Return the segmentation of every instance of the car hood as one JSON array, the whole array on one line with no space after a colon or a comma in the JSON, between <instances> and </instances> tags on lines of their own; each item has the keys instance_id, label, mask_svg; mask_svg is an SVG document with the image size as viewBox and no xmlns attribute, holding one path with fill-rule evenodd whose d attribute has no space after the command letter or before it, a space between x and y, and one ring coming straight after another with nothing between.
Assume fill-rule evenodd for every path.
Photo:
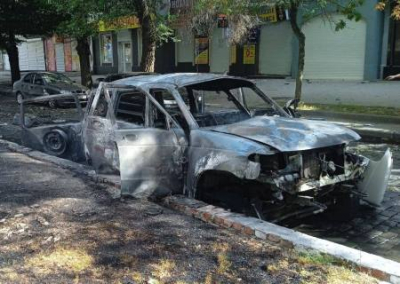
<instances>
[{"instance_id":1,"label":"car hood","mask_svg":"<svg viewBox=\"0 0 400 284\"><path fill-rule=\"evenodd\" d=\"M228 125L218 126L210 128L211 131L234 135L242 137L265 144L283 152L299 151L325 147L346 143L360 139L360 136L355 132L349 129L331 123L309 120L292 118L272 117L263 116L253 118L240 122Z\"/></svg>"},{"instance_id":2,"label":"car hood","mask_svg":"<svg viewBox=\"0 0 400 284\"><path fill-rule=\"evenodd\" d=\"M62 82L58 82L56 83L52 83L48 85L51 87L53 87L61 90L72 91L86 90L87 89L83 86L76 84L70 84Z\"/></svg>"}]
</instances>

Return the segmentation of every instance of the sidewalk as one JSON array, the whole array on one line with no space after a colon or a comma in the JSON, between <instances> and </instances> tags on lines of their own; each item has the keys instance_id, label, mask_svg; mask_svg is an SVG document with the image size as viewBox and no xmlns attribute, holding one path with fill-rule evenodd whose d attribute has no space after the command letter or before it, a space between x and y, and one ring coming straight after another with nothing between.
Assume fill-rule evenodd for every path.
<instances>
[{"instance_id":1,"label":"sidewalk","mask_svg":"<svg viewBox=\"0 0 400 284\"><path fill-rule=\"evenodd\" d=\"M328 258L322 262L315 261L306 254L302 257L289 249L241 235L231 230L222 229L145 200L114 200L106 193L104 184L94 184L85 177L45 161L31 158L35 151L15 153L8 150L7 146L0 142L0 190L2 194L0 203L0 283L233 283L280 283L305 282L325 283L328 277L339 284L351 277L353 283L377 283L375 279L334 262Z\"/></svg>"},{"instance_id":2,"label":"sidewalk","mask_svg":"<svg viewBox=\"0 0 400 284\"><path fill-rule=\"evenodd\" d=\"M362 141L368 142L400 144L400 118L387 116L371 115L367 115L347 113L321 112L322 111L300 111L302 118L328 121L334 123L347 127L354 130L362 137Z\"/></svg>"},{"instance_id":3,"label":"sidewalk","mask_svg":"<svg viewBox=\"0 0 400 284\"><path fill-rule=\"evenodd\" d=\"M303 80L303 90L302 101L307 103L356 105L365 106L374 106L395 107L400 108L400 81L377 81L375 82L361 81L318 80ZM270 96L276 98L292 98L295 90L295 79L255 79L257 86Z\"/></svg>"}]
</instances>

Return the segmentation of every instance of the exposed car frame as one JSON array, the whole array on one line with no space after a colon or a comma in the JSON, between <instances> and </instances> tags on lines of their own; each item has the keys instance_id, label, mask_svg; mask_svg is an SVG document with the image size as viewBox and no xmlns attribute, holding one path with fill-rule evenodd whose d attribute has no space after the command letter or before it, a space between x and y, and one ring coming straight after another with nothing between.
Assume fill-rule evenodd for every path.
<instances>
[{"instance_id":1,"label":"exposed car frame","mask_svg":"<svg viewBox=\"0 0 400 284\"><path fill-rule=\"evenodd\" d=\"M293 216L304 216L321 212L343 200L364 200L373 205L379 205L385 192L392 165L392 159L390 149L378 163L348 152L345 147L349 142L359 140L359 135L348 129L330 123L293 118L271 99L260 91L252 82L241 78L211 74L171 74L165 75L133 77L107 84L101 83L89 104L76 137L82 137L82 148L87 161L100 173L119 173L121 180L121 193L139 198L183 193L188 196L218 203L237 211L241 210L259 217L277 222ZM199 87L209 89L225 85L250 86L271 105L277 115L255 115L247 111L250 116L246 120L224 125L200 127L181 95L182 88ZM118 120L116 116L120 97L127 94L140 97L144 106L142 124L132 124ZM177 106L187 127L184 127L168 112L167 105ZM170 96L168 100L160 101L156 98L155 91L165 90ZM156 126L155 117L159 115L165 118L161 128ZM98 116L100 102L105 103L106 113ZM231 98L237 104L241 99ZM43 133L35 132L40 139Z\"/></svg>"}]
</instances>

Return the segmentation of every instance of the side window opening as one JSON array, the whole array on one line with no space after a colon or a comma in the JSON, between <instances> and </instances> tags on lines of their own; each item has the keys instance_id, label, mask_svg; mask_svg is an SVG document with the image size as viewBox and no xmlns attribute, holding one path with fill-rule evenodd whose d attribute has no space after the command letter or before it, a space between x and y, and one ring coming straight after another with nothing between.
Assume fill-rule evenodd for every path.
<instances>
[{"instance_id":1,"label":"side window opening","mask_svg":"<svg viewBox=\"0 0 400 284\"><path fill-rule=\"evenodd\" d=\"M99 100L98 101L95 107L93 114L93 116L101 117L105 118L107 115L108 108L108 104L106 100L105 93L104 89L103 89L100 94Z\"/></svg>"},{"instance_id":2,"label":"side window opening","mask_svg":"<svg viewBox=\"0 0 400 284\"><path fill-rule=\"evenodd\" d=\"M168 121L166 115L152 103L150 103L151 107L151 127L155 128L168 130L169 129L168 125Z\"/></svg>"},{"instance_id":3,"label":"side window opening","mask_svg":"<svg viewBox=\"0 0 400 284\"><path fill-rule=\"evenodd\" d=\"M174 97L171 93L166 90L162 89L159 89L155 90L151 90L152 95L157 101L167 112L185 131L189 131L189 127L186 120L183 115ZM161 111L157 109L159 113L160 113L164 116L164 120L166 121L166 117L165 116ZM189 103L185 101L185 98L182 96L187 106L188 107ZM157 118L158 123L162 120L158 117ZM154 108L156 108L155 105ZM165 126L167 126L166 123Z\"/></svg>"},{"instance_id":4,"label":"side window opening","mask_svg":"<svg viewBox=\"0 0 400 284\"><path fill-rule=\"evenodd\" d=\"M123 122L135 125L136 126L145 126L145 114L146 98L144 94L136 91L137 92L128 91L124 91L117 94L119 95L118 100L116 105L115 114L117 122Z\"/></svg>"},{"instance_id":5,"label":"side window opening","mask_svg":"<svg viewBox=\"0 0 400 284\"><path fill-rule=\"evenodd\" d=\"M25 76L23 80L25 84L26 83L31 83L32 74L29 74Z\"/></svg>"}]
</instances>

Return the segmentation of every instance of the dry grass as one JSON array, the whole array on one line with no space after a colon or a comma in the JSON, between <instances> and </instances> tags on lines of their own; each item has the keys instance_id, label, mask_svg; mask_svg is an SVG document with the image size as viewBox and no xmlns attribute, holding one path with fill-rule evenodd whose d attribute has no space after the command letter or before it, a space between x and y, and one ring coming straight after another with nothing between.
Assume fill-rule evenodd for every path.
<instances>
[{"instance_id":1,"label":"dry grass","mask_svg":"<svg viewBox=\"0 0 400 284\"><path fill-rule=\"evenodd\" d=\"M175 262L171 260L167 259L162 259L158 264L154 265L153 264L154 269L153 273L152 271L153 276L161 280L168 278L172 276L172 273L176 266Z\"/></svg>"},{"instance_id":2,"label":"dry grass","mask_svg":"<svg viewBox=\"0 0 400 284\"><path fill-rule=\"evenodd\" d=\"M88 269L92 267L94 261L92 256L88 254L85 250L83 250L72 248L56 247L54 250L41 252L37 254L33 257L28 259L25 263L25 267L32 269L41 275L45 275L54 273L60 270L71 272L77 274Z\"/></svg>"}]
</instances>

